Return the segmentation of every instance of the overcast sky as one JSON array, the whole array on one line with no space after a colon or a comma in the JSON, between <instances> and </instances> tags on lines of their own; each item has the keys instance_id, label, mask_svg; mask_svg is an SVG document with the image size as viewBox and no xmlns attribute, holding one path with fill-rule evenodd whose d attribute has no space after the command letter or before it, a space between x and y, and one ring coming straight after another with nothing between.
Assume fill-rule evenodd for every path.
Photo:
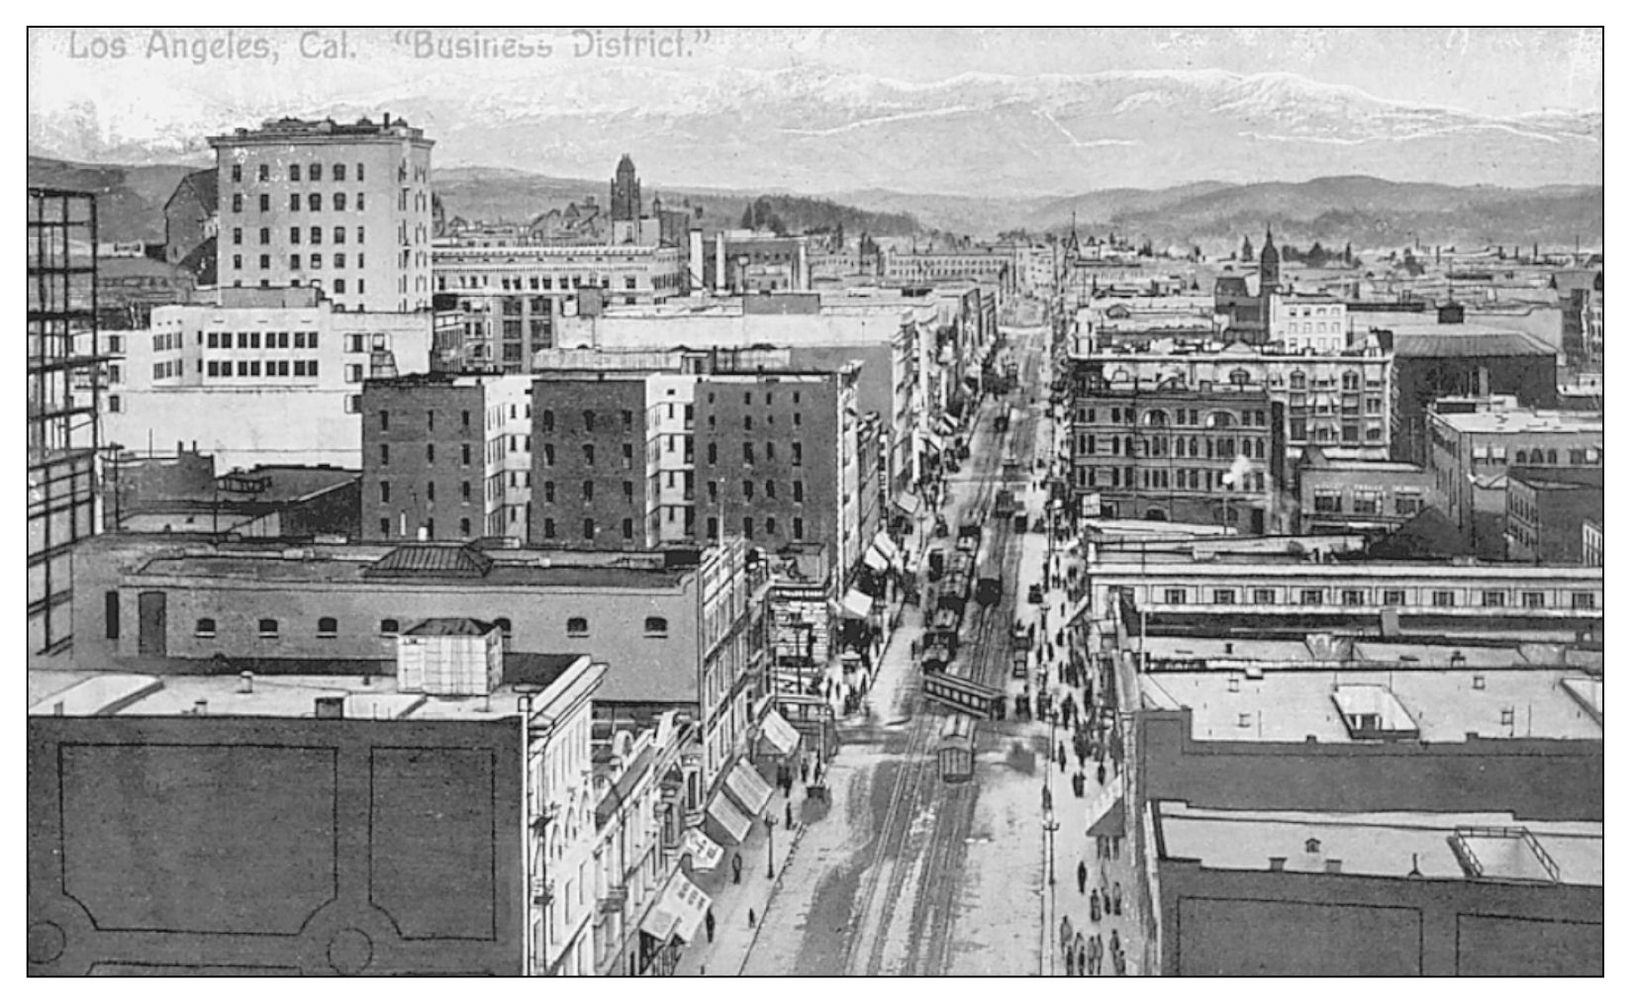
<instances>
[{"instance_id":1,"label":"overcast sky","mask_svg":"<svg viewBox=\"0 0 1633 994\"><path fill-rule=\"evenodd\" d=\"M1440 105L1497 117L1550 109L1597 110L1602 108L1602 31L1579 29L1116 29L1112 30L962 29L693 30L685 32L689 51L680 64L704 74L726 66L767 69L812 66L925 83L970 71L1024 75L1139 69L1219 69L1240 73L1286 71L1327 83L1352 85L1380 98ZM272 99L306 106L323 101L364 104L383 101L406 80L433 76L450 91L479 95L490 83L579 71L588 63L641 65L642 58L577 59L571 37L557 34L553 58L472 60L438 66L413 59L411 42L384 31L350 31L348 59L301 59L299 30L263 32L277 61L205 54L201 64L172 48L160 53L149 30L30 32L30 110L49 117L92 110L105 128L111 119L125 119L122 131L132 137L193 125L207 107L234 106L258 114ZM227 30L164 33L166 38L228 42ZM445 39L504 36L494 29L438 32ZM123 42L125 58L99 56L98 42ZM676 59L644 62L673 69ZM229 40L241 42L249 33L237 28ZM643 85L638 72L629 85Z\"/></svg>"}]
</instances>

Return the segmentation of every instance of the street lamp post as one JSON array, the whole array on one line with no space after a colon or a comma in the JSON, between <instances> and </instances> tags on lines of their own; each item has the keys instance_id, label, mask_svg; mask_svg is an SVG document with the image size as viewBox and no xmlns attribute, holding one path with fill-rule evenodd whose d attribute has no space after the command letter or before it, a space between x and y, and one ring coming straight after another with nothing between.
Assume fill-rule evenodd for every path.
<instances>
[{"instance_id":1,"label":"street lamp post","mask_svg":"<svg viewBox=\"0 0 1633 994\"><path fill-rule=\"evenodd\" d=\"M775 879L773 843L774 839L774 831L776 820L773 814L767 813L763 818L763 822L767 829L768 854L767 867L767 879Z\"/></svg>"}]
</instances>

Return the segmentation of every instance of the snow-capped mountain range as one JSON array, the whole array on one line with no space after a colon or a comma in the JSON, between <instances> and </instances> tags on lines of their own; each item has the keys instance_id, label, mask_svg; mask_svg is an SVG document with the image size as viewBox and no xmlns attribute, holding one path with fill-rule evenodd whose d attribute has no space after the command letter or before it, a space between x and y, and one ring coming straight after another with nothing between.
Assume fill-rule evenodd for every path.
<instances>
[{"instance_id":1,"label":"snow-capped mountain range","mask_svg":"<svg viewBox=\"0 0 1633 994\"><path fill-rule=\"evenodd\" d=\"M351 94L341 103L280 100L249 92L179 95L158 114L118 114L84 105L52 110L30 108L30 152L85 162L152 163L196 159L207 151L204 137L280 115L345 119L391 111L437 139L436 164L506 167L559 176L600 176L626 151L656 185L779 188L823 195L868 188L975 196L1064 195L1115 187L1159 188L1206 180L1230 182L1299 181L1321 176L1364 174L1391 180L1520 187L1603 183L1603 112L1548 111L1509 117L1379 99L1357 88L1319 83L1291 73L1237 74L1220 70L1103 72L1025 76L970 72L925 85L805 65L779 70L728 68L704 72L622 64L473 81L445 68Z\"/></svg>"}]
</instances>

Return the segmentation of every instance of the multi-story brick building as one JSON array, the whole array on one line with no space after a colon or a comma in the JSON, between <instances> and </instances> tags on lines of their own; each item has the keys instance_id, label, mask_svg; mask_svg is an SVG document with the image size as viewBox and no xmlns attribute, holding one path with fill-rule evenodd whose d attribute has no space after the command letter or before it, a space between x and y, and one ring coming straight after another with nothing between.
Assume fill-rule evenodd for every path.
<instances>
[{"instance_id":1,"label":"multi-story brick building","mask_svg":"<svg viewBox=\"0 0 1633 994\"><path fill-rule=\"evenodd\" d=\"M1272 401L1285 406L1287 457L1296 460L1308 445L1316 445L1341 458L1388 459L1391 421L1391 359L1383 343L1337 355L1296 355L1234 343L1228 346L1160 352L1152 349L1088 352L1081 341L1073 357L1100 369L1099 378L1112 385L1123 384L1150 391L1161 385L1206 392L1227 387L1266 390ZM1286 478L1285 468L1277 467L1278 478Z\"/></svg>"},{"instance_id":2,"label":"multi-story brick building","mask_svg":"<svg viewBox=\"0 0 1633 994\"><path fill-rule=\"evenodd\" d=\"M418 539L527 538L531 473L531 382L519 376L447 376L432 374L365 382L361 418L363 483L361 501L362 532L369 541L412 541Z\"/></svg>"},{"instance_id":3,"label":"multi-story brick building","mask_svg":"<svg viewBox=\"0 0 1633 994\"><path fill-rule=\"evenodd\" d=\"M1205 393L1178 389L1149 391L1096 379L1091 367L1080 367L1074 382L1072 433L1072 490L1082 514L1097 516L1237 525L1258 534L1274 528L1279 471L1284 462L1282 411L1263 388L1222 389Z\"/></svg>"},{"instance_id":4,"label":"multi-story brick building","mask_svg":"<svg viewBox=\"0 0 1633 994\"><path fill-rule=\"evenodd\" d=\"M532 543L586 549L644 549L656 544L656 503L652 490L658 444L649 395L652 385L646 375L550 372L535 379L532 426L534 485L531 493Z\"/></svg>"},{"instance_id":5,"label":"multi-story brick building","mask_svg":"<svg viewBox=\"0 0 1633 994\"><path fill-rule=\"evenodd\" d=\"M713 541L728 534L808 560L807 575L841 578L858 561L872 536L861 536L861 494L856 391L859 363L837 372L719 373L699 377L693 393L696 414L697 494L696 540Z\"/></svg>"},{"instance_id":6,"label":"multi-story brick building","mask_svg":"<svg viewBox=\"0 0 1633 994\"><path fill-rule=\"evenodd\" d=\"M1508 407L1454 413L1432 409L1428 415L1428 466L1434 476L1444 511L1481 558L1502 559L1506 553L1504 534L1507 509L1504 484L1510 466L1603 468L1604 424L1599 414L1583 412L1537 411Z\"/></svg>"},{"instance_id":7,"label":"multi-story brick building","mask_svg":"<svg viewBox=\"0 0 1633 994\"><path fill-rule=\"evenodd\" d=\"M267 463L324 463L359 468L361 394L365 381L427 371L431 344L430 312L342 311L314 287L221 290L221 306L183 305L155 308L151 328L110 335L110 364L103 419L109 441L126 449L149 450L199 447L227 467Z\"/></svg>"},{"instance_id":8,"label":"multi-story brick building","mask_svg":"<svg viewBox=\"0 0 1633 994\"><path fill-rule=\"evenodd\" d=\"M405 313L429 309L432 290L432 228L430 178L432 141L420 130L385 115L378 124L365 117L354 124L286 118L266 121L259 130L242 128L208 139L216 152L219 225L217 267L219 284L228 287L318 286L342 309Z\"/></svg>"},{"instance_id":9,"label":"multi-story brick building","mask_svg":"<svg viewBox=\"0 0 1633 994\"><path fill-rule=\"evenodd\" d=\"M1512 466L1507 475L1505 537L1507 544L1507 558L1513 561L1540 563L1569 563L1582 561L1582 530L1587 523L1602 520L1604 515L1604 473L1602 468L1532 466Z\"/></svg>"}]
</instances>

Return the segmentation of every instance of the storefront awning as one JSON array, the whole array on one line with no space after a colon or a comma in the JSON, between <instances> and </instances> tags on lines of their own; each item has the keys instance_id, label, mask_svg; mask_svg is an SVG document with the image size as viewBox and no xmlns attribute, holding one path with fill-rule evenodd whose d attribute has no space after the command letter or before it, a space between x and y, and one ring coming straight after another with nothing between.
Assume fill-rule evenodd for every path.
<instances>
[{"instance_id":1,"label":"storefront awning","mask_svg":"<svg viewBox=\"0 0 1633 994\"><path fill-rule=\"evenodd\" d=\"M900 549L888 535L881 531L876 534L872 547L882 553L890 564L894 565L899 564L901 557Z\"/></svg>"},{"instance_id":2,"label":"storefront awning","mask_svg":"<svg viewBox=\"0 0 1633 994\"><path fill-rule=\"evenodd\" d=\"M957 422L950 414L943 413L936 425L937 432L944 436L949 436L955 434L957 430Z\"/></svg>"},{"instance_id":3,"label":"storefront awning","mask_svg":"<svg viewBox=\"0 0 1633 994\"><path fill-rule=\"evenodd\" d=\"M707 894L695 885L683 871L677 871L661 895L641 921L641 930L664 944L676 937L683 942L691 942L707 913L712 901Z\"/></svg>"},{"instance_id":4,"label":"storefront awning","mask_svg":"<svg viewBox=\"0 0 1633 994\"><path fill-rule=\"evenodd\" d=\"M748 834L752 826L748 816L722 792L716 795L709 803L706 810L708 817L715 821L719 830L735 843L741 844Z\"/></svg>"},{"instance_id":5,"label":"storefront awning","mask_svg":"<svg viewBox=\"0 0 1633 994\"><path fill-rule=\"evenodd\" d=\"M871 546L864 554L864 563L868 568L880 573L887 571L890 567L890 562L876 546Z\"/></svg>"},{"instance_id":6,"label":"storefront awning","mask_svg":"<svg viewBox=\"0 0 1633 994\"><path fill-rule=\"evenodd\" d=\"M702 872L709 872L719 865L724 851L722 847L711 840L698 827L687 831L683 837L682 845L683 851L691 856L693 869Z\"/></svg>"},{"instance_id":7,"label":"storefront awning","mask_svg":"<svg viewBox=\"0 0 1633 994\"><path fill-rule=\"evenodd\" d=\"M873 598L860 590L853 587L847 591L839 605L840 611L843 615L857 619L867 619L870 615L873 604Z\"/></svg>"},{"instance_id":8,"label":"storefront awning","mask_svg":"<svg viewBox=\"0 0 1633 994\"><path fill-rule=\"evenodd\" d=\"M740 759L725 778L726 789L750 817L759 815L766 807L773 793L773 789L746 760Z\"/></svg>"},{"instance_id":9,"label":"storefront awning","mask_svg":"<svg viewBox=\"0 0 1633 994\"><path fill-rule=\"evenodd\" d=\"M910 515L917 514L921 505L921 501L918 495L909 491L905 491L894 497L894 503L896 507Z\"/></svg>"},{"instance_id":10,"label":"storefront awning","mask_svg":"<svg viewBox=\"0 0 1633 994\"><path fill-rule=\"evenodd\" d=\"M761 724L762 734L782 756L790 756L798 749L801 737L799 732L777 711L773 709L767 712Z\"/></svg>"},{"instance_id":11,"label":"storefront awning","mask_svg":"<svg viewBox=\"0 0 1633 994\"><path fill-rule=\"evenodd\" d=\"M1088 831L1089 836L1122 838L1125 833L1125 800L1120 796L1091 826Z\"/></svg>"},{"instance_id":12,"label":"storefront awning","mask_svg":"<svg viewBox=\"0 0 1633 994\"><path fill-rule=\"evenodd\" d=\"M938 451L944 450L946 443L944 439L937 435L932 434L924 436L924 440L927 445Z\"/></svg>"}]
</instances>

